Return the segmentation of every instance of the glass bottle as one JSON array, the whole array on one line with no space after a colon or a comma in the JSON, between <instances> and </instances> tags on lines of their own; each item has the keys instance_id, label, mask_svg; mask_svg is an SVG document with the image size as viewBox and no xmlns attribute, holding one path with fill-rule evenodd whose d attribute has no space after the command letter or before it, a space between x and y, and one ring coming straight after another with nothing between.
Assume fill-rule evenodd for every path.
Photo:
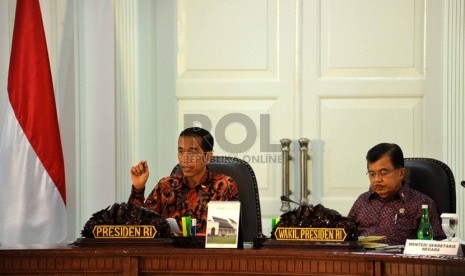
<instances>
[{"instance_id":1,"label":"glass bottle","mask_svg":"<svg viewBox=\"0 0 465 276\"><path fill-rule=\"evenodd\" d=\"M432 228L429 221L428 205L422 205L422 209L421 220L417 233L417 239L422 240L432 240L433 238L433 233Z\"/></svg>"}]
</instances>

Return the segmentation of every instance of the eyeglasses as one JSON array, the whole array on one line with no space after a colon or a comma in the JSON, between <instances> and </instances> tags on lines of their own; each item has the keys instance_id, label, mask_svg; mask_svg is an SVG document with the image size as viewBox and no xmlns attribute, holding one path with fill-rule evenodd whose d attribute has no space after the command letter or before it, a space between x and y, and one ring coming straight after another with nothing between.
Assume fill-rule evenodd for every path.
<instances>
[{"instance_id":1,"label":"eyeglasses","mask_svg":"<svg viewBox=\"0 0 465 276\"><path fill-rule=\"evenodd\" d=\"M389 170L385 169L381 169L381 170L376 172L374 171L367 171L367 173L366 173L369 177L371 179L375 178L377 174L380 178L384 178L388 177L392 172L400 168L394 168L396 169Z\"/></svg>"}]
</instances>

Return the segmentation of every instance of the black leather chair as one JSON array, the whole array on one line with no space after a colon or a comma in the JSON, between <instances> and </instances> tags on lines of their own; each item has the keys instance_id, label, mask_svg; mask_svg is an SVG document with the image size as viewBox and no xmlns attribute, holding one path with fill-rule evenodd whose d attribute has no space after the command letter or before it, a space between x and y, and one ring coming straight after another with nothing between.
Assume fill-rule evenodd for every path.
<instances>
[{"instance_id":1,"label":"black leather chair","mask_svg":"<svg viewBox=\"0 0 465 276\"><path fill-rule=\"evenodd\" d=\"M446 213L456 213L456 199L455 180L451 169L444 163L438 160L430 158L405 158L404 160L407 173L405 180L410 184L410 187L427 195L433 199L437 206L439 214Z\"/></svg>"},{"instance_id":2,"label":"black leather chair","mask_svg":"<svg viewBox=\"0 0 465 276\"><path fill-rule=\"evenodd\" d=\"M238 196L241 203L241 219L240 224L242 240L245 242L252 242L254 238L259 236L262 232L261 213L257 180L254 171L248 163L240 159L234 157L218 156L214 156L211 162L208 166L211 171L227 175L235 179L238 189ZM171 174L182 174L181 168L177 164Z\"/></svg>"}]
</instances>

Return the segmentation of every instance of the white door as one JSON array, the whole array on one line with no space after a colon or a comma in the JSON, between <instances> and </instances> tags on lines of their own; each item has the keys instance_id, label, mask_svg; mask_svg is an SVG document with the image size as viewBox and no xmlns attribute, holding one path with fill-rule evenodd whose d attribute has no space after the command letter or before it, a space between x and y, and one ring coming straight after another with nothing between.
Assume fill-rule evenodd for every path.
<instances>
[{"instance_id":1,"label":"white door","mask_svg":"<svg viewBox=\"0 0 465 276\"><path fill-rule=\"evenodd\" d=\"M369 182L365 174L366 170L365 156L369 148L381 142L393 142L402 146L405 156L441 156L441 138L438 131L441 121L441 34L440 30L441 4L436 1L423 1L383 0L333 0L329 1L303 1L302 50L302 134L312 140L312 159L311 188L313 202L322 204L346 215L356 196L368 189Z\"/></svg>"},{"instance_id":2,"label":"white door","mask_svg":"<svg viewBox=\"0 0 465 276\"><path fill-rule=\"evenodd\" d=\"M436 104L440 98L440 30L428 22L441 17L441 5L431 1L382 0L281 1L251 0L180 0L175 3L161 0L156 6L157 24L157 102L154 108L158 109L157 159L175 161L175 137L185 127L195 125L210 129L216 139L215 154L239 157L249 162L257 175L260 193L264 235L270 235L270 218L280 215L282 188L282 171L280 138L292 139L291 153L293 157L290 169L291 198L300 201L299 138L310 138L309 178L310 203L321 203L346 215L356 196L367 189L365 154L370 147L380 142L395 142L400 144L407 156L426 154L430 156L440 155L440 149L433 146L441 140L427 122L440 126L441 105ZM157 167L159 174L164 175L171 166L170 161Z\"/></svg>"}]
</instances>

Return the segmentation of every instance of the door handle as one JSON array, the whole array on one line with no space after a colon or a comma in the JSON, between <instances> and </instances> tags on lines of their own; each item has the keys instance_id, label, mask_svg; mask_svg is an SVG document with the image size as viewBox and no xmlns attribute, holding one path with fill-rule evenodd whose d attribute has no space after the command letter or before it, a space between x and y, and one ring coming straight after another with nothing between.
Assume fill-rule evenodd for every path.
<instances>
[{"instance_id":1,"label":"door handle","mask_svg":"<svg viewBox=\"0 0 465 276\"><path fill-rule=\"evenodd\" d=\"M286 138L280 140L281 144L282 160L282 194L288 198L291 193L289 183L289 176L290 172L289 168L290 160L293 158L290 154L290 146L291 140ZM290 211L290 205L289 201L281 200L282 205L280 210L281 212L285 212Z\"/></svg>"},{"instance_id":2,"label":"door handle","mask_svg":"<svg viewBox=\"0 0 465 276\"><path fill-rule=\"evenodd\" d=\"M308 196L310 194L310 190L308 188L308 160L310 159L310 155L308 153L308 147L310 140L306 138L301 138L297 141L299 141L300 149L300 170L301 198L300 203L303 204L307 204L309 203Z\"/></svg>"}]
</instances>

